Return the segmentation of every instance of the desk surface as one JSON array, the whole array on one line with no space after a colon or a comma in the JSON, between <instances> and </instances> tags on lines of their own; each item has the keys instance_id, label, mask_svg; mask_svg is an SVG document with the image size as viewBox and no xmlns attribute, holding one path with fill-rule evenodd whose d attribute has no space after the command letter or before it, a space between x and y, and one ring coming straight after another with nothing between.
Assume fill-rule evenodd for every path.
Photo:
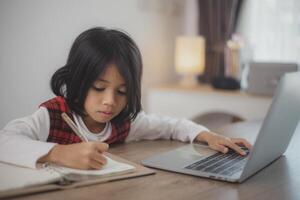
<instances>
[{"instance_id":1,"label":"desk surface","mask_svg":"<svg viewBox=\"0 0 300 200\"><path fill-rule=\"evenodd\" d=\"M224 200L228 199L232 200L239 199L286 199L300 199L300 169L300 156L299 152L300 132L294 134L294 136L285 154L271 165L264 169L241 184L224 182L175 173L159 170L153 175L107 183L72 189L43 193L20 197L15 199L30 200L50 199L53 200L70 199L74 200L89 199L103 199L107 200L114 199L170 199L174 200L181 199L220 199ZM158 141L144 141L118 145L111 148L110 152L137 163L144 159L156 154L182 146L184 143L174 141L160 140ZM234 129L223 129L235 135ZM255 134L250 136L244 136L252 140L255 138Z\"/></svg>"}]
</instances>

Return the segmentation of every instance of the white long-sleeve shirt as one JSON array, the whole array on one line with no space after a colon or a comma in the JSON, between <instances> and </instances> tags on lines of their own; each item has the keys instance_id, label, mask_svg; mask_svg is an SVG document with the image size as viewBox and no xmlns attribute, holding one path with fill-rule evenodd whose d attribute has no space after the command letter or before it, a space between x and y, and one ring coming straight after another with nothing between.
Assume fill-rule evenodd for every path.
<instances>
[{"instance_id":1,"label":"white long-sleeve shirt","mask_svg":"<svg viewBox=\"0 0 300 200\"><path fill-rule=\"evenodd\" d=\"M36 112L29 116L11 121L0 132L0 161L14 164L24 166L24 167L35 168L38 159L42 156L46 155L57 143L46 142L49 134L50 126L50 119L48 110L41 106ZM188 120L182 119L178 120L173 118L156 115L148 115L143 112L141 112L131 124L130 130L125 142L136 141L144 139L150 140L159 139L173 139L185 142L192 142L199 133L208 130L204 127ZM98 133L94 133L90 132L79 115L73 114L74 120L81 133L85 134L89 141L105 141L110 136L112 128L111 123L107 123L104 129Z\"/></svg>"}]
</instances>

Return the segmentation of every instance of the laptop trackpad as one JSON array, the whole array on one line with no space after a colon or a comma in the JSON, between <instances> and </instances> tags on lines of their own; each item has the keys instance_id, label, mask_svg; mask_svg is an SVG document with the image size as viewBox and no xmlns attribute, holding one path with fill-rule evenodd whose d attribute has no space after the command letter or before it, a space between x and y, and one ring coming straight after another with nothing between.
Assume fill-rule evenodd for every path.
<instances>
[{"instance_id":1,"label":"laptop trackpad","mask_svg":"<svg viewBox=\"0 0 300 200\"><path fill-rule=\"evenodd\" d=\"M208 156L212 155L216 153L216 151L212 150L207 147L203 147L203 145L195 144L189 144L179 148L151 157L150 158L143 161L142 160L142 164L146 165L146 166L159 168L164 169L172 170L177 170L204 158Z\"/></svg>"}]
</instances>

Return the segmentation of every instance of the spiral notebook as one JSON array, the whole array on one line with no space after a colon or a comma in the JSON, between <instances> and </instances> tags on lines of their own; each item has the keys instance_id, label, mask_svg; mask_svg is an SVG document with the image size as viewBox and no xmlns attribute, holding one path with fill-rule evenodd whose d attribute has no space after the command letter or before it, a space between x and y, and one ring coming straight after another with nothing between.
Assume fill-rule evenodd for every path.
<instances>
[{"instance_id":1,"label":"spiral notebook","mask_svg":"<svg viewBox=\"0 0 300 200\"><path fill-rule=\"evenodd\" d=\"M0 163L0 197L7 197L38 192L60 189L65 189L110 181L115 180L146 175L155 173L154 171L133 163L114 155L109 154L109 157L106 157L108 162L101 170L81 170L64 167L51 164L45 164L38 166L38 169L34 169L26 168L1 162Z\"/></svg>"}]
</instances>

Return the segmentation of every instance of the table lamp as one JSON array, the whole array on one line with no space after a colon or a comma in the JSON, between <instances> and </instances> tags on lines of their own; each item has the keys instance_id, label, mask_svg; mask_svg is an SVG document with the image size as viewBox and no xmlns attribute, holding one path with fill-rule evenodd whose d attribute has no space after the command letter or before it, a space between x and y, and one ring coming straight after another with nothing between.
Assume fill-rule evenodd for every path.
<instances>
[{"instance_id":1,"label":"table lamp","mask_svg":"<svg viewBox=\"0 0 300 200\"><path fill-rule=\"evenodd\" d=\"M197 85L197 75L199 75L203 73L205 66L205 39L201 36L180 36L176 38L175 53L175 60L176 72L181 75L182 75L182 79L180 80L180 84L184 86L193 86Z\"/></svg>"}]
</instances>

